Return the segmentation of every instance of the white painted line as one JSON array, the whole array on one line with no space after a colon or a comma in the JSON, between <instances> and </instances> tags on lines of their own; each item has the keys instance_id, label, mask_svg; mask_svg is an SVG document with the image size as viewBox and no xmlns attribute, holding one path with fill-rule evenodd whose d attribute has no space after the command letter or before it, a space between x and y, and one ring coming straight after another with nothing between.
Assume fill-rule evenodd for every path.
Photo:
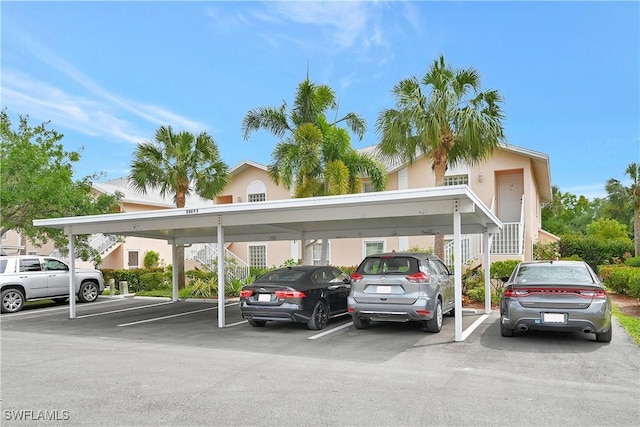
<instances>
[{"instance_id":1,"label":"white painted line","mask_svg":"<svg viewBox=\"0 0 640 427\"><path fill-rule=\"evenodd\" d=\"M3 314L3 318L5 315L7 319L18 316L22 316L31 314L35 314L34 315L63 310L69 310L68 304L60 305L62 306L44 308L40 309L36 308L33 309L23 310L17 313L11 313ZM103 300L91 303L89 302L90 306L94 306L102 304L115 302L115 300ZM78 303L77 307L80 305Z\"/></svg>"},{"instance_id":2,"label":"white painted line","mask_svg":"<svg viewBox=\"0 0 640 427\"><path fill-rule=\"evenodd\" d=\"M470 326L465 330L462 333L461 339L463 341L481 324L491 315L485 314L479 318Z\"/></svg>"},{"instance_id":3,"label":"white painted line","mask_svg":"<svg viewBox=\"0 0 640 427\"><path fill-rule=\"evenodd\" d=\"M349 322L334 328L328 330L313 336L307 338L307 339L314 340L325 336L329 334L345 328L350 326L354 323L353 322Z\"/></svg>"},{"instance_id":4,"label":"white painted line","mask_svg":"<svg viewBox=\"0 0 640 427\"><path fill-rule=\"evenodd\" d=\"M214 310L218 307L211 307L203 309L188 312L175 314L154 318L133 322L122 324L116 325L120 327L135 325L139 324L152 322L160 320L188 315L206 311Z\"/></svg>"},{"instance_id":5,"label":"white painted line","mask_svg":"<svg viewBox=\"0 0 640 427\"><path fill-rule=\"evenodd\" d=\"M170 315L154 318L133 322L122 324L116 325L120 327L135 325L139 324L152 322L160 320L188 315L211 310L215 310L219 307L215 306L216 307L210 307L203 309L187 312ZM238 302L225 305L227 307L240 304ZM162 303L165 304L167 303Z\"/></svg>"},{"instance_id":6,"label":"white painted line","mask_svg":"<svg viewBox=\"0 0 640 427\"><path fill-rule=\"evenodd\" d=\"M170 300L169 302L165 302L154 304L141 306L133 307L122 309L109 311L105 312L89 314L80 316L77 316L77 318L85 318L98 316L116 313L130 311L135 310L152 307L164 305L173 303Z\"/></svg>"},{"instance_id":7,"label":"white painted line","mask_svg":"<svg viewBox=\"0 0 640 427\"><path fill-rule=\"evenodd\" d=\"M225 327L229 327L236 326L238 325L247 323L247 321L246 320L242 320L244 321L237 322L230 324L225 325Z\"/></svg>"}]
</instances>

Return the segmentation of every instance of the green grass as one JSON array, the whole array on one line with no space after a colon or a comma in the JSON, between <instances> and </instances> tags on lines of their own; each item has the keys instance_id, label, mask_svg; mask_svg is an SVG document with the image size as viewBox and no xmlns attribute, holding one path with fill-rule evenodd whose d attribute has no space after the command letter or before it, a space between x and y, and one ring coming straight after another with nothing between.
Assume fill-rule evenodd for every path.
<instances>
[{"instance_id":1,"label":"green grass","mask_svg":"<svg viewBox=\"0 0 640 427\"><path fill-rule=\"evenodd\" d=\"M626 315L613 303L613 313L618 319L624 328L629 334L635 342L636 344L640 346L640 318L630 316Z\"/></svg>"}]
</instances>

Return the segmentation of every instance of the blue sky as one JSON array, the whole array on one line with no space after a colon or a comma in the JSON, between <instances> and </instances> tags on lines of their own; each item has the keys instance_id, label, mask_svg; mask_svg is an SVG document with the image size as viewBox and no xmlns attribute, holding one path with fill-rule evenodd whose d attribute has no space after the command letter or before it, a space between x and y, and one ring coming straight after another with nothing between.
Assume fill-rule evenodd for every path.
<instances>
[{"instance_id":1,"label":"blue sky","mask_svg":"<svg viewBox=\"0 0 640 427\"><path fill-rule=\"evenodd\" d=\"M262 130L243 140L240 121L250 109L260 106L279 106L284 99L291 105L296 88L308 71L312 81L331 86L340 99L340 113L354 112L366 119L368 130L363 140L352 139L355 148L376 144L375 121L380 110L394 106L390 91L397 81L412 76L421 77L441 52L453 67L478 69L483 89L498 89L504 97L505 129L508 143L550 155L552 183L565 192L592 197L604 197L604 182L611 177L628 182L624 174L627 164L640 161L640 2L618 2L331 2L201 2L12 2L1 1L1 103L16 124L18 114L30 116L32 125L51 120L50 127L64 134L64 145L70 150L84 149L75 174L79 177L103 171L108 179L127 175L135 143L152 139L158 126L170 125L175 129L210 133L218 144L224 161L231 167L245 160L268 164L277 139Z\"/></svg>"}]
</instances>

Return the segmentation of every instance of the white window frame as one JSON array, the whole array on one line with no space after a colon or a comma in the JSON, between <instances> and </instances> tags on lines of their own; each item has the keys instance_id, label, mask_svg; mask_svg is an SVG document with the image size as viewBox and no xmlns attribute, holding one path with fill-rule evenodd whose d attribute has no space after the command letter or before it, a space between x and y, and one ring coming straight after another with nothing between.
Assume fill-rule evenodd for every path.
<instances>
[{"instance_id":1,"label":"white window frame","mask_svg":"<svg viewBox=\"0 0 640 427\"><path fill-rule=\"evenodd\" d=\"M444 179L444 186L461 185L469 185L469 174L458 174L460 175L455 175L445 176Z\"/></svg>"},{"instance_id":2,"label":"white window frame","mask_svg":"<svg viewBox=\"0 0 640 427\"><path fill-rule=\"evenodd\" d=\"M322 240L318 240L317 242L313 244L308 247L309 260L311 261L311 265L315 265L320 266L321 257L322 249ZM327 244L327 265L331 265L331 243L330 240ZM317 249L317 255L316 252L316 247Z\"/></svg>"},{"instance_id":3,"label":"white window frame","mask_svg":"<svg viewBox=\"0 0 640 427\"><path fill-rule=\"evenodd\" d=\"M246 193L246 198L247 202L252 202L267 201L267 188L265 184L259 180L254 180L247 186ZM250 196L255 196L258 195L263 195L263 200L256 200L252 201Z\"/></svg>"},{"instance_id":4,"label":"white window frame","mask_svg":"<svg viewBox=\"0 0 640 427\"><path fill-rule=\"evenodd\" d=\"M363 258L371 254L367 254L367 245L371 243L373 243L377 244L382 243L382 253L386 252L386 240L384 239L363 239L362 246L362 254L363 254L362 258Z\"/></svg>"},{"instance_id":5,"label":"white window frame","mask_svg":"<svg viewBox=\"0 0 640 427\"><path fill-rule=\"evenodd\" d=\"M250 244L248 245L247 246L247 257L248 263L251 267L262 268L266 268L268 265L268 261L267 263L268 257L267 258L268 253L268 249L266 244ZM256 265L253 263L252 254L252 248L260 248L260 247L264 249L264 265Z\"/></svg>"}]
</instances>

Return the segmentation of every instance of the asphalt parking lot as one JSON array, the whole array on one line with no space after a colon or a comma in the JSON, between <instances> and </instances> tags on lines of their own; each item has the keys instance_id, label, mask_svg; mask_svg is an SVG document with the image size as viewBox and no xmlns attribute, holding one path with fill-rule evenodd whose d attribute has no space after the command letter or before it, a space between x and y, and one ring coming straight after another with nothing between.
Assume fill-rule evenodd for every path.
<instances>
[{"instance_id":1,"label":"asphalt parking lot","mask_svg":"<svg viewBox=\"0 0 640 427\"><path fill-rule=\"evenodd\" d=\"M79 425L83 426L142 425L478 425L555 425L608 426L637 425L640 415L640 350L615 320L613 341L608 344L595 342L593 335L531 332L514 338L501 338L495 312L463 342L454 342L454 318L447 316L440 334L424 333L416 324L376 323L368 330L355 330L348 316L332 319L324 331L310 331L302 324L270 323L264 328L253 328L242 320L236 301L227 302L226 328L218 328L216 302L171 302L155 299L100 299L97 303L77 305L77 319L69 319L68 306L53 305L1 316L2 425ZM463 316L464 329L481 316L467 311Z\"/></svg>"}]
</instances>

